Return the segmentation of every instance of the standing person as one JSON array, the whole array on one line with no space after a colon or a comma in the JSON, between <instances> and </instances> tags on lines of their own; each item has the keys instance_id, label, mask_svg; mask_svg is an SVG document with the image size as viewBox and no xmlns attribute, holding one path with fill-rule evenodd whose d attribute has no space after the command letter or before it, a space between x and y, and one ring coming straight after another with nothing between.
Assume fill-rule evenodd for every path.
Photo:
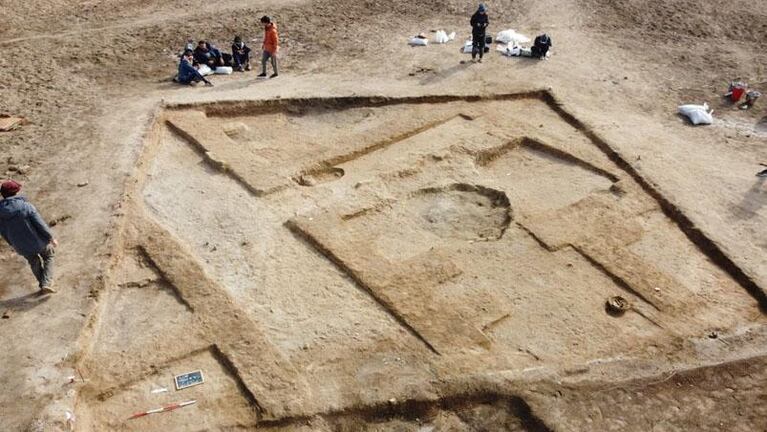
<instances>
[{"instance_id":1,"label":"standing person","mask_svg":"<svg viewBox=\"0 0 767 432\"><path fill-rule=\"evenodd\" d=\"M237 71L242 71L247 70L248 72L251 68L249 54L251 50L242 40L240 36L235 36L232 46L233 65Z\"/></svg>"},{"instance_id":2,"label":"standing person","mask_svg":"<svg viewBox=\"0 0 767 432\"><path fill-rule=\"evenodd\" d=\"M486 38L486 30L489 24L489 19L487 13L487 7L483 4L479 4L477 11L472 16L470 22L472 29L472 61L476 59L477 54L479 54L479 62L482 62L483 55L485 50Z\"/></svg>"},{"instance_id":3,"label":"standing person","mask_svg":"<svg viewBox=\"0 0 767 432\"><path fill-rule=\"evenodd\" d=\"M193 83L202 81L208 86L213 86L213 84L204 77L200 73L193 65L193 50L186 50L179 61L178 72L177 76L175 80L179 83L189 85Z\"/></svg>"},{"instance_id":4,"label":"standing person","mask_svg":"<svg viewBox=\"0 0 767 432\"><path fill-rule=\"evenodd\" d=\"M37 280L42 294L48 294L57 292L52 288L53 278L53 268L55 252L58 243L50 229L32 204L28 203L23 196L17 196L21 189L21 184L9 179L0 185L0 193L3 198L0 202L0 234L14 249L17 253L25 258L29 263L33 273Z\"/></svg>"},{"instance_id":5,"label":"standing person","mask_svg":"<svg viewBox=\"0 0 767 432\"><path fill-rule=\"evenodd\" d=\"M276 26L268 16L263 16L260 21L264 27L265 33L262 49L262 73L257 76L262 78L266 77L267 65L267 61L271 60L272 67L274 72L271 76L272 79L278 76L277 56L277 52L279 48L279 38Z\"/></svg>"}]
</instances>

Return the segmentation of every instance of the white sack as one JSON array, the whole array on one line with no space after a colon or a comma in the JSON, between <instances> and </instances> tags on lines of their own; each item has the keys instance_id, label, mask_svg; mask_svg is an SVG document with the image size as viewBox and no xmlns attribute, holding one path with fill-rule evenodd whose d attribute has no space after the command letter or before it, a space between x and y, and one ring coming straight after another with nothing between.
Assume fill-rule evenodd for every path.
<instances>
[{"instance_id":1,"label":"white sack","mask_svg":"<svg viewBox=\"0 0 767 432\"><path fill-rule=\"evenodd\" d=\"M416 37L414 37L410 39L409 44L412 46L426 46L428 45L428 41L429 40Z\"/></svg>"},{"instance_id":2,"label":"white sack","mask_svg":"<svg viewBox=\"0 0 767 432\"><path fill-rule=\"evenodd\" d=\"M522 48L518 45L514 45L510 46L499 45L497 49L499 52L500 50L502 54L506 56L520 56Z\"/></svg>"},{"instance_id":3,"label":"white sack","mask_svg":"<svg viewBox=\"0 0 767 432\"><path fill-rule=\"evenodd\" d=\"M466 41L462 50L463 53L472 53L473 46L471 40L467 40L469 41Z\"/></svg>"},{"instance_id":4,"label":"white sack","mask_svg":"<svg viewBox=\"0 0 767 432\"><path fill-rule=\"evenodd\" d=\"M434 37L434 42L439 44L443 44L449 42L450 40L446 32L442 30L438 30L440 31L437 31Z\"/></svg>"},{"instance_id":5,"label":"white sack","mask_svg":"<svg viewBox=\"0 0 767 432\"><path fill-rule=\"evenodd\" d=\"M532 40L530 38L522 34L518 33L513 29L509 29L499 32L496 36L496 42L508 44L508 43L512 43L521 44L528 43Z\"/></svg>"},{"instance_id":6,"label":"white sack","mask_svg":"<svg viewBox=\"0 0 767 432\"><path fill-rule=\"evenodd\" d=\"M233 73L233 68L228 66L219 66L214 70L214 74L225 75L229 75Z\"/></svg>"},{"instance_id":7,"label":"white sack","mask_svg":"<svg viewBox=\"0 0 767 432\"><path fill-rule=\"evenodd\" d=\"M199 65L197 70L202 76L206 76L210 75L214 73L210 67L206 65L202 64L203 65Z\"/></svg>"},{"instance_id":8,"label":"white sack","mask_svg":"<svg viewBox=\"0 0 767 432\"><path fill-rule=\"evenodd\" d=\"M709 104L705 103L702 105L688 104L679 106L678 109L679 114L683 115L689 118L690 122L694 125L707 124L713 124L713 119L712 114L714 110L709 110Z\"/></svg>"}]
</instances>

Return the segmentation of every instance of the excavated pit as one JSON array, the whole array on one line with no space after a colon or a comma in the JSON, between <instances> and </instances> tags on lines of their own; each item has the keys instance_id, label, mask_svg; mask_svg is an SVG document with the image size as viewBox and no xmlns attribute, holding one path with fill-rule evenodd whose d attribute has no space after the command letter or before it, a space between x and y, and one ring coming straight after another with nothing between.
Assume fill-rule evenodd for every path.
<instances>
[{"instance_id":1,"label":"excavated pit","mask_svg":"<svg viewBox=\"0 0 767 432\"><path fill-rule=\"evenodd\" d=\"M606 143L562 107L547 91L491 96L430 96L406 98L344 98L230 102L166 107L151 130L126 205L128 215L120 261L82 368L90 378L78 410L86 430L185 430L190 427L225 430L555 430L525 391L542 370L569 375L611 358L650 362L677 349L679 340L699 337L712 329L725 333L762 320L763 292L669 200ZM182 399L197 399L197 404L172 413L127 420L131 413ZM206 384L177 392L172 389L172 375L198 369L207 374ZM631 307L618 317L607 313L605 301L620 295ZM168 393L152 394L154 387L169 387Z\"/></svg>"}]
</instances>

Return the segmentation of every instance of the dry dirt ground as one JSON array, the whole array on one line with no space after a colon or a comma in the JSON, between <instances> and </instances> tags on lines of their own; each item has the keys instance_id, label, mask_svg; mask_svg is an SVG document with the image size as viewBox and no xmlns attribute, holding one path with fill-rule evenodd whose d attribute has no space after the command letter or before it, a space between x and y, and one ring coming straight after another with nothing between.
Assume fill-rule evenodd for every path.
<instances>
[{"instance_id":1,"label":"dry dirt ground","mask_svg":"<svg viewBox=\"0 0 767 432\"><path fill-rule=\"evenodd\" d=\"M767 431L767 295L767 186L754 175L767 160L767 101L744 113L720 98L729 80L740 77L767 94L767 2L596 0L490 1L491 34L510 27L531 36L546 32L554 39L553 56L545 61L502 57L492 50L479 65L458 50L468 33L470 3L338 0L267 2L9 0L0 5L0 112L28 118L22 129L0 134L0 172L24 182L26 194L52 224L59 238L56 296L36 297L31 273L5 243L0 245L0 429L12 431L191 431L214 430L321 431ZM262 82L254 72L214 78L215 88L174 86L175 54L189 35L226 44L235 33L259 47L258 17L274 15L283 40L281 77ZM706 101L715 109L716 124L695 129L674 113L677 104ZM458 33L457 41L443 46L407 47L408 36L441 28ZM173 375L201 369L206 383L176 392ZM187 399L196 405L128 421L130 414ZM621 295L630 307L621 315L607 314L605 300Z\"/></svg>"}]
</instances>

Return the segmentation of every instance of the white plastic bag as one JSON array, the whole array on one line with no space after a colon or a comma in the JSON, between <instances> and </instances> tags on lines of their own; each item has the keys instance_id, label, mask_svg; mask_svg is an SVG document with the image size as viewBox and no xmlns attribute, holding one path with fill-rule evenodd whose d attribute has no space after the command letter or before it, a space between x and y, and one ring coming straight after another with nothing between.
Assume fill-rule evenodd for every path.
<instances>
[{"instance_id":1,"label":"white plastic bag","mask_svg":"<svg viewBox=\"0 0 767 432\"><path fill-rule=\"evenodd\" d=\"M690 122L694 125L705 125L713 123L713 110L709 110L709 104L705 103L702 105L688 104L679 106L678 109L679 114L683 115L689 118Z\"/></svg>"},{"instance_id":2,"label":"white plastic bag","mask_svg":"<svg viewBox=\"0 0 767 432\"><path fill-rule=\"evenodd\" d=\"M472 53L473 47L472 42L473 41L470 40L466 41L462 50L463 53Z\"/></svg>"},{"instance_id":3,"label":"white plastic bag","mask_svg":"<svg viewBox=\"0 0 767 432\"><path fill-rule=\"evenodd\" d=\"M202 76L206 76L210 75L214 73L210 67L206 65L202 64L200 65L199 65L197 70Z\"/></svg>"},{"instance_id":4,"label":"white plastic bag","mask_svg":"<svg viewBox=\"0 0 767 432\"><path fill-rule=\"evenodd\" d=\"M416 37L414 37L410 39L409 44L412 46L427 46L428 44L428 39Z\"/></svg>"},{"instance_id":5,"label":"white plastic bag","mask_svg":"<svg viewBox=\"0 0 767 432\"><path fill-rule=\"evenodd\" d=\"M528 43L532 40L530 38L522 34L518 33L513 29L509 29L499 32L496 36L496 40L497 42L506 44L510 43L523 44Z\"/></svg>"},{"instance_id":6,"label":"white plastic bag","mask_svg":"<svg viewBox=\"0 0 767 432\"><path fill-rule=\"evenodd\" d=\"M434 42L438 44L443 44L449 42L449 38L446 32L442 30L438 30L435 35L434 38Z\"/></svg>"},{"instance_id":7,"label":"white plastic bag","mask_svg":"<svg viewBox=\"0 0 767 432\"><path fill-rule=\"evenodd\" d=\"M522 48L518 45L514 44L514 45L505 46L501 45L496 49L501 52L502 54L506 56L520 56Z\"/></svg>"},{"instance_id":8,"label":"white plastic bag","mask_svg":"<svg viewBox=\"0 0 767 432\"><path fill-rule=\"evenodd\" d=\"M434 38L434 42L440 44L448 43L450 41L454 40L457 33L453 32L452 31L449 35L443 30L438 30L435 34Z\"/></svg>"},{"instance_id":9,"label":"white plastic bag","mask_svg":"<svg viewBox=\"0 0 767 432\"><path fill-rule=\"evenodd\" d=\"M229 75L233 73L233 68L228 66L219 66L214 70L214 74L225 75Z\"/></svg>"}]
</instances>

